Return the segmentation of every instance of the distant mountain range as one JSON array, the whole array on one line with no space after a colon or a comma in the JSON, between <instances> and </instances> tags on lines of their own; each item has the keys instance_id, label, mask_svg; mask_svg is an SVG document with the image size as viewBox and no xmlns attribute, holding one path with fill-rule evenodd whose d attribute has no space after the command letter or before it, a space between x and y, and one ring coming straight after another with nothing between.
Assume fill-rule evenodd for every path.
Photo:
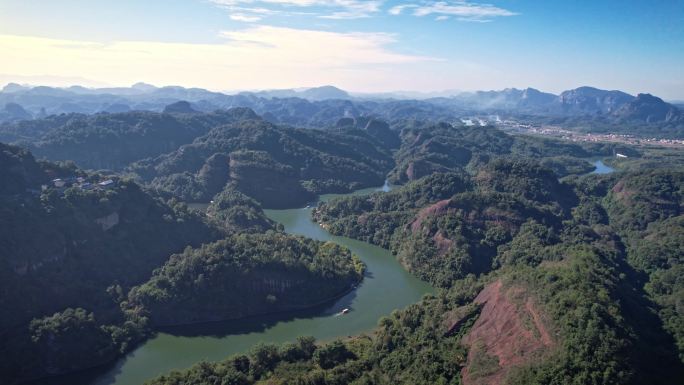
<instances>
[{"instance_id":1,"label":"distant mountain range","mask_svg":"<svg viewBox=\"0 0 684 385\"><path fill-rule=\"evenodd\" d=\"M535 119L550 119L560 124L584 126L626 124L633 125L659 125L658 131L684 130L684 113L680 107L648 94L631 95L621 91L581 87L556 95L529 88L523 90L512 88L496 91L461 92L454 95L420 99L404 99L402 95L388 94L352 94L332 86L303 89L287 89L237 93L232 95L198 88L187 88L175 86L158 87L140 82L130 87L92 89L79 86L57 88L41 86L31 87L10 83L0 91L0 123L40 118L50 115L69 113L117 113L135 110L162 112L169 105L182 101L188 103L174 106L184 110L174 112L207 112L235 107L248 107L275 123L307 127L333 126L338 119L348 117L372 116L392 122L406 119L425 120L452 120L479 114L501 115L507 118L528 117Z\"/></svg>"},{"instance_id":2,"label":"distant mountain range","mask_svg":"<svg viewBox=\"0 0 684 385\"><path fill-rule=\"evenodd\" d=\"M290 98L295 97L305 99L312 101L319 101L331 99L351 99L350 94L345 91L333 86L323 86L312 88L299 90L289 89L275 90L254 92L253 94L260 97L271 98Z\"/></svg>"},{"instance_id":3,"label":"distant mountain range","mask_svg":"<svg viewBox=\"0 0 684 385\"><path fill-rule=\"evenodd\" d=\"M641 94L634 96L621 91L612 91L602 90L590 87L581 87L576 89L565 91L558 95L547 93L531 88L523 90L515 89L507 89L500 91L480 91L472 93L464 93L448 98L429 99L426 101L473 110L496 112L513 112L536 115L555 116L600 116L633 122L646 123L677 122L682 121L683 117L682 111L677 107L649 94Z\"/></svg>"}]
</instances>

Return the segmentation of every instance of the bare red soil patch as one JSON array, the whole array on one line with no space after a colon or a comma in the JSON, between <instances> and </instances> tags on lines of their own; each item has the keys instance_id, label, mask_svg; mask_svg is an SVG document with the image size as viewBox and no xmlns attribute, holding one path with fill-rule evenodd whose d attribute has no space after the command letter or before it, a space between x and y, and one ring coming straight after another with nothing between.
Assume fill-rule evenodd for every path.
<instances>
[{"instance_id":1,"label":"bare red soil patch","mask_svg":"<svg viewBox=\"0 0 684 385\"><path fill-rule=\"evenodd\" d=\"M445 212L450 201L451 200L447 199L438 202L432 205L426 207L420 210L416 216L415 220L410 224L411 229L413 233L417 232L420 228L424 219L431 215Z\"/></svg>"},{"instance_id":2,"label":"bare red soil patch","mask_svg":"<svg viewBox=\"0 0 684 385\"><path fill-rule=\"evenodd\" d=\"M438 231L432 238L437 248L437 255L441 256L445 255L453 245L454 243L453 241L447 238L443 235L441 231Z\"/></svg>"},{"instance_id":3,"label":"bare red soil patch","mask_svg":"<svg viewBox=\"0 0 684 385\"><path fill-rule=\"evenodd\" d=\"M614 186L611 190L616 198L617 199L623 201L627 201L631 199L631 198L634 194L634 192L630 190L625 186L625 181L623 180L619 180Z\"/></svg>"},{"instance_id":4,"label":"bare red soil patch","mask_svg":"<svg viewBox=\"0 0 684 385\"><path fill-rule=\"evenodd\" d=\"M543 315L524 289L519 287L504 288L500 280L489 285L476 297L475 302L482 305L481 313L471 330L462 340L469 348L467 366L462 370L463 384L468 385L493 384L502 384L512 368L530 363L546 354L554 347L555 343L551 333L545 324Z\"/></svg>"}]
</instances>

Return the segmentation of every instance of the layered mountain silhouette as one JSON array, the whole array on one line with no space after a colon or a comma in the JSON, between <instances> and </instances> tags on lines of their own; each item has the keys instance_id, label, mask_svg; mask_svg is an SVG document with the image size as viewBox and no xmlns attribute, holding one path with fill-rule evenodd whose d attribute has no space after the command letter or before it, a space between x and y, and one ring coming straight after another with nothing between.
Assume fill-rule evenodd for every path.
<instances>
[{"instance_id":1,"label":"layered mountain silhouette","mask_svg":"<svg viewBox=\"0 0 684 385\"><path fill-rule=\"evenodd\" d=\"M340 118L372 116L391 122L410 120L425 121L451 120L474 114L503 114L510 117L562 118L564 123L589 126L594 122L613 125L620 124L664 125L679 130L684 122L684 114L680 108L649 94L632 95L618 90L603 90L591 87L581 87L555 95L532 88L522 89L510 88L498 91L463 92L447 97L438 97L419 100L413 99L392 98L390 93L381 98L353 95L332 85L305 89L289 89L239 93L233 95L196 88L186 88L177 86L159 87L139 82L131 87L93 89L77 86L67 88L33 87L10 83L0 93L0 106L6 106L0 113L0 122L10 122L66 113L90 114L135 111L171 112L179 113L206 112L237 107L248 107L273 123L318 128L333 127Z\"/></svg>"},{"instance_id":2,"label":"layered mountain silhouette","mask_svg":"<svg viewBox=\"0 0 684 385\"><path fill-rule=\"evenodd\" d=\"M14 121L31 119L33 116L28 112L20 105L16 103L7 103L4 108L0 112L0 121Z\"/></svg>"}]
</instances>

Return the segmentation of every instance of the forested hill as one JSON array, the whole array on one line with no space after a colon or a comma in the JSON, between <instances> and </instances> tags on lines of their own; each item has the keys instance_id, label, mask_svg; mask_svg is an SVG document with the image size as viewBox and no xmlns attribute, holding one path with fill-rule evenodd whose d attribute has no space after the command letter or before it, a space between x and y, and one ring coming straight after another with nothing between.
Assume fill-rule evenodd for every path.
<instances>
[{"instance_id":1,"label":"forested hill","mask_svg":"<svg viewBox=\"0 0 684 385\"><path fill-rule=\"evenodd\" d=\"M29 147L37 157L44 157L53 161L64 160L72 160L81 167L91 169L121 169L134 161L172 151L206 133L213 127L243 119L256 117L251 110L240 109L201 114L189 113L160 113L139 111L122 113L89 115L75 114L52 116L39 120L23 121L3 126L0 130L0 141L10 142L17 141Z\"/></svg>"},{"instance_id":2,"label":"forested hill","mask_svg":"<svg viewBox=\"0 0 684 385\"><path fill-rule=\"evenodd\" d=\"M322 222L332 233L360 239L386 247L395 253L405 266L422 278L440 286L450 286L455 280L464 278L469 274L480 274L490 271L497 255L498 247L510 241L523 225L534 224L549 230L559 228L572 207L579 202L570 185L559 182L555 173L533 161L499 159L484 166L473 176L465 173L434 173L387 194L375 194L368 197L352 197L334 200L319 207L314 214L316 220Z\"/></svg>"},{"instance_id":3,"label":"forested hill","mask_svg":"<svg viewBox=\"0 0 684 385\"><path fill-rule=\"evenodd\" d=\"M0 138L17 141L38 156L55 161L74 161L78 166L89 169L109 169L120 171L127 167L156 189L186 201L208 201L228 184L269 207L293 206L305 203L321 193L350 191L357 188L382 184L393 163L390 150L399 144L398 133L390 129L387 123L369 118L353 120L355 124L326 131L278 126L265 120L246 107L208 113L198 113L188 108L170 107L166 113L135 112L89 115L78 114L51 116L41 120L23 121L3 126L0 130ZM275 191L290 192L283 195Z\"/></svg>"},{"instance_id":4,"label":"forested hill","mask_svg":"<svg viewBox=\"0 0 684 385\"><path fill-rule=\"evenodd\" d=\"M173 252L217 239L222 231L207 224L199 215L179 206L171 206L145 193L136 183L120 178L86 173L75 168L51 163L37 163L29 152L0 143L0 173L2 177L0 229L0 302L3 313L0 325L2 363L0 367L0 377L8 381L29 375L38 376L101 363L112 358L140 339L146 327L140 319L130 319L130 324L124 324L124 316L113 299L111 290L120 290L142 281ZM87 308L89 316L73 313L64 316L65 328L83 328L83 342L66 344L56 341L50 350L32 342L29 327L32 320L70 309ZM73 362L53 362L55 355L62 355Z\"/></svg>"},{"instance_id":5,"label":"forested hill","mask_svg":"<svg viewBox=\"0 0 684 385\"><path fill-rule=\"evenodd\" d=\"M52 160L70 160L86 168L124 170L161 194L189 202L207 202L224 189L239 191L267 207L290 207L306 204L322 193L345 192L364 187L381 185L387 177L392 183L403 183L437 172L477 169L491 159L501 156L529 157L539 159L561 176L591 172L591 165L582 158L619 152L635 156L639 153L619 145L579 144L522 136L512 136L492 127L475 127L457 123L430 124L413 121L392 125L372 117L339 118L334 127L326 130L303 129L275 125L245 107L209 113L194 112L187 104L177 104L164 113L130 112L88 116L79 114L52 116L41 120L25 121L4 126L4 135L22 139L21 143L40 156Z\"/></svg>"},{"instance_id":6,"label":"forested hill","mask_svg":"<svg viewBox=\"0 0 684 385\"><path fill-rule=\"evenodd\" d=\"M63 373L102 364L115 359L154 332L156 324L203 321L240 317L314 305L346 291L361 278L363 266L344 248L282 234L274 223L266 218L259 204L238 191L227 189L219 193L206 214L191 210L174 199L166 200L150 193L131 180L119 176L85 172L69 164L39 162L26 150L0 143L0 260L0 307L3 311L0 321L0 382L12 384L22 380ZM177 296L177 306L188 306L186 290L174 291L201 283L194 271L181 271L198 263L206 270L200 275L213 284L226 279L241 285L231 288L232 297L222 296L221 308L212 303L204 313L193 313L192 317L170 316L162 310ZM283 246L296 251L286 259L272 259ZM170 292L161 303L155 288L162 288ZM195 294L201 297L211 293L201 291L205 286L199 285ZM217 261L217 269L212 269L208 261Z\"/></svg>"},{"instance_id":7,"label":"forested hill","mask_svg":"<svg viewBox=\"0 0 684 385\"><path fill-rule=\"evenodd\" d=\"M424 177L436 172L444 172L466 170L473 172L494 159L501 157L510 157L522 159L535 159L541 162L543 166L550 168L560 177L575 174L582 174L592 171L594 167L584 158L600 156L612 156L616 151L638 157L638 151L619 144L601 143L577 143L523 135L510 135L493 127L478 127L459 124L438 123L434 124L407 126L401 132L401 145L395 156L396 165L387 177L391 182L401 184Z\"/></svg>"},{"instance_id":8,"label":"forested hill","mask_svg":"<svg viewBox=\"0 0 684 385\"><path fill-rule=\"evenodd\" d=\"M581 144L505 133L495 128L410 120L395 125L370 117L342 118L326 131L279 126L245 108L204 114L181 102L164 113L137 112L61 116L14 124L13 135L23 131L26 145L52 157L120 171L84 171L71 162L37 161L27 149L0 143L0 306L7 311L0 323L0 379L3 383L67 372L112 361L165 325L235 318L305 307L346 293L362 278L364 266L346 248L283 234L282 227L265 217L263 208L293 207L311 202L319 194L382 185L386 178L400 186L389 193L343 197L321 205L314 211L314 219L330 232L389 248L409 271L440 288L439 293L381 320L375 334L317 346L308 337L284 346L259 345L248 354L159 378L155 383L282 383L429 384L438 383L585 384L671 384L683 377L684 344L681 277L684 200L681 154L645 147L633 148L615 144ZM612 157L618 152L629 158L603 160L627 170L609 175L585 175L593 169L590 157ZM190 209L181 201L211 202L205 213Z\"/></svg>"},{"instance_id":9,"label":"forested hill","mask_svg":"<svg viewBox=\"0 0 684 385\"><path fill-rule=\"evenodd\" d=\"M364 270L363 264L346 249L331 242L325 243L271 232L266 234L247 234L237 235L194 250L188 249L181 254L173 255L160 269L156 270L148 282L132 289L129 294L126 306L133 312L149 316L151 322L156 325L181 324L243 318L255 314L301 309L336 297L348 291L361 280Z\"/></svg>"},{"instance_id":10,"label":"forested hill","mask_svg":"<svg viewBox=\"0 0 684 385\"><path fill-rule=\"evenodd\" d=\"M219 383L240 384L282 383L305 384L571 384L676 384L684 377L684 357L681 270L683 245L682 226L684 175L682 170L657 170L566 178L562 183L550 169L530 159L497 159L472 172L433 173L390 192L336 199L319 206L313 217L334 234L348 236L390 248L411 271L444 288L435 295L381 319L374 334L315 345L310 337L282 346L263 344L217 363L200 363L187 370L172 372L149 382L154 385Z\"/></svg>"},{"instance_id":11,"label":"forested hill","mask_svg":"<svg viewBox=\"0 0 684 385\"><path fill-rule=\"evenodd\" d=\"M488 164L475 174L432 174L389 193L334 200L319 207L314 216L331 232L389 247L410 270L453 293L462 295L463 283L475 279L487 287L474 301L484 306L472 329L461 339L471 350L461 365L464 383L501 383L497 378L516 384L583 383L582 378L596 378L595 383L676 383L684 374L683 324L681 276L682 224L684 180L682 171L663 170L568 179L560 184L551 171L529 162L499 160ZM516 323L516 317L531 317L534 332L540 335L519 345L491 329L501 318ZM501 302L507 297L518 303L529 303L523 312ZM447 339L436 339L435 349L450 343ZM428 312L436 306L428 301L421 306ZM400 314L395 321L401 323L406 315ZM505 333L519 333L514 327ZM522 352L513 353L516 345Z\"/></svg>"},{"instance_id":12,"label":"forested hill","mask_svg":"<svg viewBox=\"0 0 684 385\"><path fill-rule=\"evenodd\" d=\"M290 207L303 204L314 199L316 194L331 192L346 192L363 187L382 185L393 163L390 151L373 135L381 133L352 127L334 132L276 126L258 117L253 117L213 128L206 134L170 153L137 162L129 169L151 183L152 188L168 192L184 200L205 201L228 185L254 198L266 207Z\"/></svg>"}]
</instances>

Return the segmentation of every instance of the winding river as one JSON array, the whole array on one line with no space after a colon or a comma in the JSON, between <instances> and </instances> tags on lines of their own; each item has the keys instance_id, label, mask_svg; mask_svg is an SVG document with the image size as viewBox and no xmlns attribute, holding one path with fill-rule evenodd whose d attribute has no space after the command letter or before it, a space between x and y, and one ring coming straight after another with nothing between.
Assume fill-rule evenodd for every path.
<instances>
[{"instance_id":1,"label":"winding river","mask_svg":"<svg viewBox=\"0 0 684 385\"><path fill-rule=\"evenodd\" d=\"M50 385L138 385L148 380L176 369L185 369L202 360L218 361L236 353L245 352L259 342L282 343L294 340L297 336L310 335L321 341L371 332L381 317L420 300L423 295L434 290L431 286L410 275L387 250L356 240L331 235L311 220L311 207L297 209L277 210L266 210L267 216L283 225L287 233L301 235L323 241L332 241L348 247L366 263L367 271L363 282L353 291L337 300L311 309L284 314L254 317L247 319L186 326L163 330L124 357L109 365L69 375L38 381L31 384ZM615 171L600 160L592 160L596 168L592 173L603 174ZM354 195L367 194L376 191L388 191L392 188L387 183L382 187L355 191ZM323 195L320 200L324 202L340 195ZM208 204L194 204L194 209L205 210ZM351 310L346 316L339 314L345 307Z\"/></svg>"},{"instance_id":2,"label":"winding river","mask_svg":"<svg viewBox=\"0 0 684 385\"><path fill-rule=\"evenodd\" d=\"M272 219L284 225L286 232L305 236L322 241L332 241L348 247L367 264L366 277L356 290L333 302L308 310L279 315L255 317L247 319L173 328L159 333L123 358L110 366L48 380L44 384L115 385L139 385L145 381L175 369L184 369L202 360L219 361L234 353L245 352L258 342L281 343L294 340L297 336L310 335L322 341L370 332L381 317L420 300L424 294L432 292L432 287L407 273L388 250L359 241L331 235L310 219L311 207L298 209L278 210L267 210L266 214ZM352 194L366 194L378 190L389 191L387 184L381 188L361 190ZM322 201L328 200L338 195L321 196ZM340 315L341 309L350 308L349 314Z\"/></svg>"}]
</instances>

